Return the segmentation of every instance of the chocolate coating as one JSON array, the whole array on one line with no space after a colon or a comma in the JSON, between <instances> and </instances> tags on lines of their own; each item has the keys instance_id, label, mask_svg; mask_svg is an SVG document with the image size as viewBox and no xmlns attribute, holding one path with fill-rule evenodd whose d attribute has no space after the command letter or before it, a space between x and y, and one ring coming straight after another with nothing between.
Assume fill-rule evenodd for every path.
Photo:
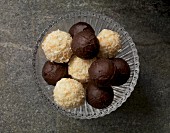
<instances>
[{"instance_id":1,"label":"chocolate coating","mask_svg":"<svg viewBox=\"0 0 170 133\"><path fill-rule=\"evenodd\" d=\"M62 78L67 76L68 72L68 68L66 64L62 64L48 61L44 64L42 71L42 75L44 79L49 85L53 85L55 86L57 82L58 81Z\"/></svg>"},{"instance_id":2,"label":"chocolate coating","mask_svg":"<svg viewBox=\"0 0 170 133\"><path fill-rule=\"evenodd\" d=\"M116 73L112 83L112 85L119 86L117 85L121 85L125 83L126 83L130 76L130 68L127 62L121 58L116 58L112 59L114 64L116 67Z\"/></svg>"},{"instance_id":3,"label":"chocolate coating","mask_svg":"<svg viewBox=\"0 0 170 133\"><path fill-rule=\"evenodd\" d=\"M106 59L102 59L102 58L100 59L96 59L98 60L94 61L90 67L88 73L89 71L89 76L91 81L98 86L107 86L111 85L112 79L114 78L115 74L116 68L113 63L112 60Z\"/></svg>"},{"instance_id":4,"label":"chocolate coating","mask_svg":"<svg viewBox=\"0 0 170 133\"><path fill-rule=\"evenodd\" d=\"M86 30L87 31L83 31L79 33L74 36L71 44L71 48L74 54L80 58L85 59L91 59L95 57L95 55L96 57L99 51L99 42L97 38L94 33L90 32Z\"/></svg>"},{"instance_id":5,"label":"chocolate coating","mask_svg":"<svg viewBox=\"0 0 170 133\"><path fill-rule=\"evenodd\" d=\"M86 95L86 99L89 104L93 107L98 109L102 109L107 107L112 103L114 95L113 90L109 85L109 87L105 87L99 88L93 84L89 84L89 86L87 88Z\"/></svg>"},{"instance_id":6,"label":"chocolate coating","mask_svg":"<svg viewBox=\"0 0 170 133\"><path fill-rule=\"evenodd\" d=\"M69 29L69 32L73 38L74 36L75 35L80 32L83 31L87 30L93 33L95 33L94 29L87 23L85 22L79 22L75 24Z\"/></svg>"}]
</instances>

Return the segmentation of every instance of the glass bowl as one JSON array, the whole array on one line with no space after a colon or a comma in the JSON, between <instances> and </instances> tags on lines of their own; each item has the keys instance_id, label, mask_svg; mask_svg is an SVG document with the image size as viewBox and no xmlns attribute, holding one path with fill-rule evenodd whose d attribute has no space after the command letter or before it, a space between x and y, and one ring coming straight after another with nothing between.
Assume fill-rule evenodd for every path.
<instances>
[{"instance_id":1,"label":"glass bowl","mask_svg":"<svg viewBox=\"0 0 170 133\"><path fill-rule=\"evenodd\" d=\"M83 12L79 11L77 12L73 12L66 14L65 14L59 18L47 27L42 33L39 38L35 47L33 59L33 64L35 80L43 97L44 97L54 105L58 111L65 115L76 118L83 119L88 119L101 117L114 111L124 103L134 89L135 86L137 82L139 71L139 59L135 45L132 39L126 31L113 19L103 15L90 12ZM65 110L61 108L54 102L53 97L53 92L54 86L51 86L46 83L42 77L42 68L44 64L47 60L41 47L41 43L46 34L50 33L51 31L59 29L68 32L69 28L75 23L81 21L89 23L94 29L96 34L96 35L103 29L109 29L118 32L120 35L121 40L122 48L119 52L116 57L122 58L127 61L129 65L131 70L130 77L126 83L120 86L112 86L114 93L114 98L112 104L106 108L102 109L96 109L91 106L86 102L85 103L85 104L78 108L73 109Z\"/></svg>"}]
</instances>

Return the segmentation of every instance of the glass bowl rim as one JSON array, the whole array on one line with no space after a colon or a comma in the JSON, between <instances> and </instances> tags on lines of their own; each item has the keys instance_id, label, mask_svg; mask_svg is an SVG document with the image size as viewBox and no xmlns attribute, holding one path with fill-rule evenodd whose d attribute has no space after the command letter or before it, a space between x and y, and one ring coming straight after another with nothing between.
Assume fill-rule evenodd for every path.
<instances>
[{"instance_id":1,"label":"glass bowl rim","mask_svg":"<svg viewBox=\"0 0 170 133\"><path fill-rule=\"evenodd\" d=\"M49 103L56 108L58 112L62 113L64 115L78 119L90 119L95 118L102 117L108 114L109 114L114 111L124 103L131 94L134 89L135 85L136 86L139 75L139 67L140 63L139 62L139 58L137 50L135 46L135 44L132 39L129 35L129 33L125 31L125 29L117 23L114 19L103 14L98 13L89 11L74 11L72 12L68 12L64 13L58 18L46 27L43 31L38 38L38 39L35 46L34 46L32 63L33 67L33 73L36 84L38 88L38 90L41 94L42 98L46 97L45 98L47 101ZM72 16L74 17L79 16L84 16L82 15L87 16L99 18L112 22L120 28L121 28L126 35L129 39L130 43L130 46L133 51L134 61L135 65L133 78L129 88L130 88L130 91L127 91L125 95L124 94L124 98L119 101L115 106L116 106L114 109L110 110L99 115L87 116L80 116L73 114L70 112L66 112L65 110L61 109L60 108L55 105L57 104L52 103L46 96L43 92L39 84L39 82L36 73L36 57L37 51L44 37L50 28L52 28L55 24L59 22L63 19L69 19L71 15Z\"/></svg>"}]
</instances>

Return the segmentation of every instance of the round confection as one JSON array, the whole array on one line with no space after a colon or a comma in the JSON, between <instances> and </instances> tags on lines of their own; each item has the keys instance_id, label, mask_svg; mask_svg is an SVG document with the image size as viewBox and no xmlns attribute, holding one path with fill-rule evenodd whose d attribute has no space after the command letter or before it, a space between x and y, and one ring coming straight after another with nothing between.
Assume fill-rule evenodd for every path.
<instances>
[{"instance_id":1,"label":"round confection","mask_svg":"<svg viewBox=\"0 0 170 133\"><path fill-rule=\"evenodd\" d=\"M106 29L103 29L98 35L97 37L99 41L100 46L100 50L98 56L98 57L107 58L111 58L115 56L120 48L121 48L120 39L120 35L116 32Z\"/></svg>"},{"instance_id":2,"label":"round confection","mask_svg":"<svg viewBox=\"0 0 170 133\"><path fill-rule=\"evenodd\" d=\"M113 80L112 85L121 85L125 83L126 83L130 76L130 68L127 62L121 58L115 58L114 57L113 62L116 67L116 71L115 76Z\"/></svg>"},{"instance_id":3,"label":"round confection","mask_svg":"<svg viewBox=\"0 0 170 133\"><path fill-rule=\"evenodd\" d=\"M86 95L86 99L89 104L93 107L98 109L102 109L107 107L112 103L114 96L113 90L110 86L108 87L104 87L100 88L96 86L93 84L89 84L88 88L87 86Z\"/></svg>"},{"instance_id":4,"label":"round confection","mask_svg":"<svg viewBox=\"0 0 170 133\"><path fill-rule=\"evenodd\" d=\"M68 72L68 68L67 64L56 63L54 62L47 61L44 65L42 71L42 75L44 79L49 85L53 85L55 86L57 82L58 81L62 78L67 76Z\"/></svg>"},{"instance_id":5,"label":"round confection","mask_svg":"<svg viewBox=\"0 0 170 133\"><path fill-rule=\"evenodd\" d=\"M74 36L75 35L80 32L83 31L87 30L93 33L95 33L94 29L87 23L85 22L79 22L75 24L69 29L69 32L73 38Z\"/></svg>"},{"instance_id":6,"label":"round confection","mask_svg":"<svg viewBox=\"0 0 170 133\"><path fill-rule=\"evenodd\" d=\"M79 82L73 79L67 78L63 78L59 81L58 81L53 91L54 100L57 104L58 105L63 108L66 109L70 109L75 108L80 106L84 103L85 99L85 91L82 84Z\"/></svg>"},{"instance_id":7,"label":"round confection","mask_svg":"<svg viewBox=\"0 0 170 133\"><path fill-rule=\"evenodd\" d=\"M94 33L91 32L87 30L80 32L73 37L73 40L71 44L71 48L74 54L80 58L85 59L91 59L95 57L95 55L96 57L99 51L99 43L97 38Z\"/></svg>"},{"instance_id":8,"label":"round confection","mask_svg":"<svg viewBox=\"0 0 170 133\"><path fill-rule=\"evenodd\" d=\"M67 33L63 31L57 30L58 31L53 31L45 37L45 38L42 44L42 48L46 56L46 58L52 62L53 61L59 63L64 63L68 62L72 54L71 46L72 38L69 33Z\"/></svg>"},{"instance_id":9,"label":"round confection","mask_svg":"<svg viewBox=\"0 0 170 133\"><path fill-rule=\"evenodd\" d=\"M99 59L98 59L95 61L94 61L90 67L88 73L89 71L90 80L95 84L98 86L107 86L111 85L112 79L113 79L115 74L116 68L113 63L112 60L101 58Z\"/></svg>"},{"instance_id":10,"label":"round confection","mask_svg":"<svg viewBox=\"0 0 170 133\"><path fill-rule=\"evenodd\" d=\"M69 75L73 76L71 77L83 83L88 82L89 78L88 70L91 65L96 59L97 58L95 58L88 60L84 60L76 56L73 56L69 62L68 71Z\"/></svg>"}]
</instances>

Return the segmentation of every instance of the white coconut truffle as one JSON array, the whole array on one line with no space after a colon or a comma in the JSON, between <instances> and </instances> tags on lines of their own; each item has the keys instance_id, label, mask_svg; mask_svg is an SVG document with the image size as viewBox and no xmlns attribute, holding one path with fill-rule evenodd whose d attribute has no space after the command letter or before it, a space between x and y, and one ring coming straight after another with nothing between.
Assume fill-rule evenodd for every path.
<instances>
[{"instance_id":1,"label":"white coconut truffle","mask_svg":"<svg viewBox=\"0 0 170 133\"><path fill-rule=\"evenodd\" d=\"M46 56L46 58L52 62L53 61L59 63L61 63L68 62L72 54L71 46L72 38L69 33L63 31L57 30L56 31L52 31L51 33L46 36L42 44L42 48Z\"/></svg>"},{"instance_id":2,"label":"white coconut truffle","mask_svg":"<svg viewBox=\"0 0 170 133\"><path fill-rule=\"evenodd\" d=\"M88 70L91 65L96 59L97 58L95 58L88 60L84 60L76 56L73 56L70 60L68 68L68 71L69 75L70 75L75 79L83 83L88 82L89 78Z\"/></svg>"},{"instance_id":3,"label":"white coconut truffle","mask_svg":"<svg viewBox=\"0 0 170 133\"><path fill-rule=\"evenodd\" d=\"M58 81L53 91L54 101L61 107L65 109L70 109L75 108L80 106L84 103L85 99L85 89L84 89L82 84L79 82L73 79L67 78L63 78L59 81Z\"/></svg>"},{"instance_id":4,"label":"white coconut truffle","mask_svg":"<svg viewBox=\"0 0 170 133\"><path fill-rule=\"evenodd\" d=\"M120 48L121 48L120 39L120 35L118 33L111 30L105 29L103 29L98 35L97 37L99 41L100 46L100 50L99 51L98 57L107 58L111 58L115 56Z\"/></svg>"}]
</instances>

